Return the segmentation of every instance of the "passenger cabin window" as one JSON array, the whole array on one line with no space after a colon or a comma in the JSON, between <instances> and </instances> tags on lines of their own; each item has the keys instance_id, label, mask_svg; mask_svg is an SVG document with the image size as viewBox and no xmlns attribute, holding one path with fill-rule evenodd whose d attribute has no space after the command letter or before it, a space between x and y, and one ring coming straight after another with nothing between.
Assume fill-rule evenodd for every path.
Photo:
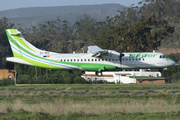
<instances>
[{"instance_id":1,"label":"passenger cabin window","mask_svg":"<svg viewBox=\"0 0 180 120\"><path fill-rule=\"evenodd\" d=\"M86 61L86 59L83 60Z\"/></svg>"},{"instance_id":2,"label":"passenger cabin window","mask_svg":"<svg viewBox=\"0 0 180 120\"><path fill-rule=\"evenodd\" d=\"M90 59L87 60L90 61Z\"/></svg>"},{"instance_id":3,"label":"passenger cabin window","mask_svg":"<svg viewBox=\"0 0 180 120\"><path fill-rule=\"evenodd\" d=\"M93 59L92 60L93 62Z\"/></svg>"},{"instance_id":4,"label":"passenger cabin window","mask_svg":"<svg viewBox=\"0 0 180 120\"><path fill-rule=\"evenodd\" d=\"M79 62L79 59L76 60Z\"/></svg>"}]
</instances>

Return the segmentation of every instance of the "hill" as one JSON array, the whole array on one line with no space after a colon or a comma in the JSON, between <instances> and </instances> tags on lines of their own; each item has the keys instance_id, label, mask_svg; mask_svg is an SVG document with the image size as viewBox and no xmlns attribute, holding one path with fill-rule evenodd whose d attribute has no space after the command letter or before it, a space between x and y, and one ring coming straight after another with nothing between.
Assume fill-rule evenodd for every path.
<instances>
[{"instance_id":1,"label":"hill","mask_svg":"<svg viewBox=\"0 0 180 120\"><path fill-rule=\"evenodd\" d=\"M48 7L38 7L24 8L14 9L10 10L0 11L0 18L5 17L6 17L10 20L9 21L15 24L20 23L21 27L24 28L31 27L31 25L37 25L38 23L42 23L45 21L54 20L59 16L61 20L67 20L69 23L69 25L73 25L75 21L76 21L82 18L83 15L85 14L89 15L96 20L101 20L105 18L107 16L112 17L116 15L117 15L117 10L121 10L126 7L125 6L118 4L103 4L99 5L88 5L70 6L66 6Z\"/></svg>"}]
</instances>

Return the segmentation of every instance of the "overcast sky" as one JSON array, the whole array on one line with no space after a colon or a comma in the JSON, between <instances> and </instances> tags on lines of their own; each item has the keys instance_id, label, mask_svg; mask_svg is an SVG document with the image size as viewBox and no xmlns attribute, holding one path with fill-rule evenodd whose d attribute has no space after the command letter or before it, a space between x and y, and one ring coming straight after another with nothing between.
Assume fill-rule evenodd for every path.
<instances>
[{"instance_id":1,"label":"overcast sky","mask_svg":"<svg viewBox=\"0 0 180 120\"><path fill-rule=\"evenodd\" d=\"M102 4L113 3L117 3L128 7L132 4L138 5L137 3L142 0L2 0L0 6L0 11L12 9L18 8L33 7L39 7L56 6L62 6L79 5L89 5Z\"/></svg>"}]
</instances>

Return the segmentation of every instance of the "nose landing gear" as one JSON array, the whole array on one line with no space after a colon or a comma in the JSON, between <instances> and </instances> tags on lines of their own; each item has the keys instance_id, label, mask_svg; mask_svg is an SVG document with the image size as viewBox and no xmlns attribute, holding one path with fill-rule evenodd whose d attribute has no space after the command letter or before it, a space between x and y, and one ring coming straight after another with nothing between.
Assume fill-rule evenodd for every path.
<instances>
[{"instance_id":1,"label":"nose landing gear","mask_svg":"<svg viewBox=\"0 0 180 120\"><path fill-rule=\"evenodd\" d=\"M102 71L96 71L96 75L99 77L103 76L102 75Z\"/></svg>"}]
</instances>

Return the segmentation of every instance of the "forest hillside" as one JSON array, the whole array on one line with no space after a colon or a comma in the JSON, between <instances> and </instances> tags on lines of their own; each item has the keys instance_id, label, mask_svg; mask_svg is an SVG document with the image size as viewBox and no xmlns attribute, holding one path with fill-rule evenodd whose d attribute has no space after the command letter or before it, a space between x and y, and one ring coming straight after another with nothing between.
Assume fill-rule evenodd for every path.
<instances>
[{"instance_id":1,"label":"forest hillside","mask_svg":"<svg viewBox=\"0 0 180 120\"><path fill-rule=\"evenodd\" d=\"M67 20L69 24L69 25L73 25L75 21L79 20L84 17L82 16L85 14L89 15L96 20L101 20L108 16L112 17L118 14L117 11L117 10L121 10L126 7L122 5L118 4L102 4L98 5L85 5L69 6L65 6L47 7L35 7L23 8L0 11L0 18L4 17L8 18L9 21L15 24L20 24L22 28L29 28L33 25L37 25L40 23L44 23L44 21L49 21L54 20L59 16L61 20Z\"/></svg>"}]
</instances>

